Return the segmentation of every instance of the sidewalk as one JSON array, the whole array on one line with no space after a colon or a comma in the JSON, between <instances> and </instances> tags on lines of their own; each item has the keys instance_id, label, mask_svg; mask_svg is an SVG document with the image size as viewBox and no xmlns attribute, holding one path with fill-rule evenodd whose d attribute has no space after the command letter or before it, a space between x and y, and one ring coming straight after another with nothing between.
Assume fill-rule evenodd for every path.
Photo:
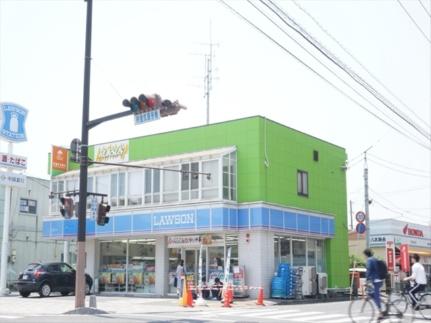
<instances>
[{"instance_id":1,"label":"sidewalk","mask_svg":"<svg viewBox=\"0 0 431 323\"><path fill-rule=\"evenodd\" d=\"M210 308L215 310L222 307L221 301L211 300L206 301L207 306L195 306L192 308L186 308L179 305L178 299L174 298L159 298L141 297L119 296L96 296L97 308L112 314L136 314L154 312L197 311ZM0 297L0 315L55 315L64 313L73 310L75 305L75 296L58 296L56 295L45 298L40 298L36 293L32 294L27 298L23 298L15 293L8 296ZM231 307L240 308L259 308L255 299L246 298L248 299L235 299L234 303ZM277 302L264 300L266 306L277 305ZM89 297L87 295L85 305L89 306Z\"/></svg>"}]
</instances>

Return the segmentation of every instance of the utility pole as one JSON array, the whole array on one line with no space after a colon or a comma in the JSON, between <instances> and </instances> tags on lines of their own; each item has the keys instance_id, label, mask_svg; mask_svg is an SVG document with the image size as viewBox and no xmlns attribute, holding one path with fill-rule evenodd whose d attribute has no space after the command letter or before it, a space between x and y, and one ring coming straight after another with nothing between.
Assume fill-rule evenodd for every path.
<instances>
[{"instance_id":1,"label":"utility pole","mask_svg":"<svg viewBox=\"0 0 431 323\"><path fill-rule=\"evenodd\" d=\"M365 216L366 230L366 248L369 248L370 225L369 208L369 197L368 188L369 190L368 183L368 173L367 158L366 153L367 155L367 151L365 151L364 154L364 205Z\"/></svg>"},{"instance_id":2,"label":"utility pole","mask_svg":"<svg viewBox=\"0 0 431 323\"><path fill-rule=\"evenodd\" d=\"M78 220L77 243L77 260L75 286L75 309L85 307L85 251L86 229L87 184L88 160L89 109L90 89L90 81L91 45L92 19L92 0L86 0L87 4L86 33L85 56L84 82L83 101L82 129L81 146L80 177L80 182Z\"/></svg>"}]
</instances>

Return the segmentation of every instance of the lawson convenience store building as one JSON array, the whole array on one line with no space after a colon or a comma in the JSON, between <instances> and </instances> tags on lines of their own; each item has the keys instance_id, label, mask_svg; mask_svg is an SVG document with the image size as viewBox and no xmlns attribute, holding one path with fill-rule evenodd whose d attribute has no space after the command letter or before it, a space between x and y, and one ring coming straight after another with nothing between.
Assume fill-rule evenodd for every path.
<instances>
[{"instance_id":1,"label":"lawson convenience store building","mask_svg":"<svg viewBox=\"0 0 431 323\"><path fill-rule=\"evenodd\" d=\"M348 245L346 225L346 176L343 168L346 158L345 149L259 116L136 138L89 147L89 157L97 161L117 162L148 167L142 169L113 166L90 166L88 173L88 192L106 193L111 207L109 224L102 226L95 225L93 200L88 199L86 257L86 272L98 280L98 292L165 295L176 293L173 284L175 270L179 259L184 259L187 275L197 283L199 252L202 246L202 275L209 281L223 273L227 261L227 250L231 249L230 265L243 270L246 286L264 287L265 296L269 296L271 278L280 262L287 262L295 266L314 266L317 272L327 272L330 289L348 287ZM77 218L65 219L60 215L58 197L51 200L49 213L43 220L44 238L69 241L76 239ZM65 171L51 170L51 192L63 192L80 188L78 164L69 161ZM210 176L168 171L168 169L205 173Z\"/></svg>"}]
</instances>

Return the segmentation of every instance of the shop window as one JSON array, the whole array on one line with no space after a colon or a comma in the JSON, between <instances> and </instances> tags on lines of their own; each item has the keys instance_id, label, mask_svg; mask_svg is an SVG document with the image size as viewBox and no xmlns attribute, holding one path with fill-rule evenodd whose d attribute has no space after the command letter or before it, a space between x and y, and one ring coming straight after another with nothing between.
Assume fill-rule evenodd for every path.
<instances>
[{"instance_id":1,"label":"shop window","mask_svg":"<svg viewBox=\"0 0 431 323\"><path fill-rule=\"evenodd\" d=\"M95 189L96 193L106 194L109 195L110 185L109 179L110 181L110 179L109 175L97 175L95 181Z\"/></svg>"},{"instance_id":2,"label":"shop window","mask_svg":"<svg viewBox=\"0 0 431 323\"><path fill-rule=\"evenodd\" d=\"M152 294L155 293L155 239L141 239L139 240L129 240L129 246L128 273L127 271L128 283L127 290L128 292L143 293L148 293Z\"/></svg>"},{"instance_id":3,"label":"shop window","mask_svg":"<svg viewBox=\"0 0 431 323\"><path fill-rule=\"evenodd\" d=\"M117 173L111 174L111 178L110 187L111 187L110 198L111 206L113 207L124 206L125 204L125 174L126 173L122 172L121 173Z\"/></svg>"},{"instance_id":4,"label":"shop window","mask_svg":"<svg viewBox=\"0 0 431 323\"><path fill-rule=\"evenodd\" d=\"M132 172L128 173L128 194L127 205L130 206L135 206L142 205L143 180L143 172L139 171L137 172Z\"/></svg>"},{"instance_id":5,"label":"shop window","mask_svg":"<svg viewBox=\"0 0 431 323\"><path fill-rule=\"evenodd\" d=\"M316 240L316 256L317 272L325 272L324 250L324 240Z\"/></svg>"},{"instance_id":6,"label":"shop window","mask_svg":"<svg viewBox=\"0 0 431 323\"><path fill-rule=\"evenodd\" d=\"M192 163L181 164L181 200L185 200L196 199L199 197L199 177L200 175L196 173L200 171L199 170L199 163L196 162ZM189 173L194 171L195 173Z\"/></svg>"},{"instance_id":7,"label":"shop window","mask_svg":"<svg viewBox=\"0 0 431 323\"><path fill-rule=\"evenodd\" d=\"M298 195L304 196L308 197L309 192L308 191L308 172L300 170L298 170L297 173L297 189Z\"/></svg>"},{"instance_id":8,"label":"shop window","mask_svg":"<svg viewBox=\"0 0 431 323\"><path fill-rule=\"evenodd\" d=\"M222 166L223 174L223 199L230 200L236 200L236 151L231 153L223 156L223 168Z\"/></svg>"},{"instance_id":9,"label":"shop window","mask_svg":"<svg viewBox=\"0 0 431 323\"><path fill-rule=\"evenodd\" d=\"M308 239L307 242L307 266L316 266L316 240L312 239Z\"/></svg>"},{"instance_id":10,"label":"shop window","mask_svg":"<svg viewBox=\"0 0 431 323\"><path fill-rule=\"evenodd\" d=\"M177 289L174 285L174 283L176 275L176 269L181 260L181 249L179 248L169 248L168 251L169 258L168 279L168 284L169 288L168 289L168 293L172 293L170 294L176 293Z\"/></svg>"},{"instance_id":11,"label":"shop window","mask_svg":"<svg viewBox=\"0 0 431 323\"><path fill-rule=\"evenodd\" d=\"M209 245L208 250L209 263L208 266L208 282L213 282L216 277L223 277L224 273L224 246L215 247Z\"/></svg>"},{"instance_id":12,"label":"shop window","mask_svg":"<svg viewBox=\"0 0 431 323\"><path fill-rule=\"evenodd\" d=\"M127 241L114 241L110 242L100 242L100 259L99 282L99 291L111 291L126 292L126 267L127 261L126 257L127 251Z\"/></svg>"},{"instance_id":13,"label":"shop window","mask_svg":"<svg viewBox=\"0 0 431 323\"><path fill-rule=\"evenodd\" d=\"M291 241L289 237L280 237L280 263L291 263Z\"/></svg>"},{"instance_id":14,"label":"shop window","mask_svg":"<svg viewBox=\"0 0 431 323\"><path fill-rule=\"evenodd\" d=\"M160 170L154 169L146 169L145 172L144 196L144 204L159 203L160 201Z\"/></svg>"},{"instance_id":15,"label":"shop window","mask_svg":"<svg viewBox=\"0 0 431 323\"><path fill-rule=\"evenodd\" d=\"M201 176L202 182L202 199L213 199L219 197L219 181L218 177L219 171L218 173L219 164L218 160L213 160L207 161L202 162L202 173L209 173L212 175L208 178L207 176Z\"/></svg>"},{"instance_id":16,"label":"shop window","mask_svg":"<svg viewBox=\"0 0 431 323\"><path fill-rule=\"evenodd\" d=\"M164 170L163 173L163 202L174 202L178 201L179 187L179 173L175 171ZM179 170L179 169L178 165L174 165L176 166L165 167L165 169Z\"/></svg>"},{"instance_id":17,"label":"shop window","mask_svg":"<svg viewBox=\"0 0 431 323\"><path fill-rule=\"evenodd\" d=\"M306 264L306 241L304 240L296 239L292 239L292 265L295 266L305 266Z\"/></svg>"}]
</instances>

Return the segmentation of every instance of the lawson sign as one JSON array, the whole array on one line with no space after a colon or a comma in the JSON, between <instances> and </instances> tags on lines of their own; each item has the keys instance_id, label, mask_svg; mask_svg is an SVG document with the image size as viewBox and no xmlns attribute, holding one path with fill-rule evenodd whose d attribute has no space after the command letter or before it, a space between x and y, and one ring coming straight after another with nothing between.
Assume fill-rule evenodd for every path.
<instances>
[{"instance_id":1,"label":"lawson sign","mask_svg":"<svg viewBox=\"0 0 431 323\"><path fill-rule=\"evenodd\" d=\"M25 127L25 122L27 115L28 111L20 105L13 103L0 103L0 113L1 111L0 120L0 135L8 141L13 142L22 142L27 140L26 136Z\"/></svg>"},{"instance_id":2,"label":"lawson sign","mask_svg":"<svg viewBox=\"0 0 431 323\"><path fill-rule=\"evenodd\" d=\"M196 221L196 214L195 210L188 210L182 211L157 213L153 214L153 231L164 230L183 228L194 228Z\"/></svg>"}]
</instances>

